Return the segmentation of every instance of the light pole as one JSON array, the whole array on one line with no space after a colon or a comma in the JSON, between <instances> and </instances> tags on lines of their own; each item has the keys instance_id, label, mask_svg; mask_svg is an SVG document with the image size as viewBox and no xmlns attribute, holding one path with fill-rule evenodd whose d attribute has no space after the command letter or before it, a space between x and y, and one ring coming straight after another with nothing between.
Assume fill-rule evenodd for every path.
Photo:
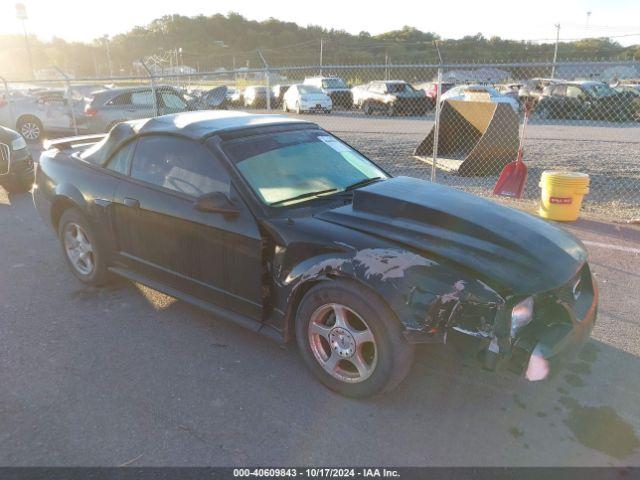
<instances>
[{"instance_id":1,"label":"light pole","mask_svg":"<svg viewBox=\"0 0 640 480\"><path fill-rule=\"evenodd\" d=\"M15 3L16 13L16 18L22 22L23 31L28 58L30 73L31 71L31 77L34 78L34 72L31 53L30 46L26 29L25 21L28 19L25 5L21 3Z\"/></svg>"},{"instance_id":2,"label":"light pole","mask_svg":"<svg viewBox=\"0 0 640 480\"><path fill-rule=\"evenodd\" d=\"M320 76L324 75L323 74L323 42L324 44L323 39L321 36L320 43Z\"/></svg>"}]
</instances>

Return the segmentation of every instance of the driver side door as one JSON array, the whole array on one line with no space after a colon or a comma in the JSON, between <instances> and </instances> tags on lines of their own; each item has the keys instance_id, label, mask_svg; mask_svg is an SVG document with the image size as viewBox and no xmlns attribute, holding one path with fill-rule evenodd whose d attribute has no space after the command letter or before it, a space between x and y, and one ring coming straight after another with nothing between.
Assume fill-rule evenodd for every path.
<instances>
[{"instance_id":1,"label":"driver side door","mask_svg":"<svg viewBox=\"0 0 640 480\"><path fill-rule=\"evenodd\" d=\"M153 280L202 300L259 320L262 314L261 287L261 236L254 218L236 191L224 166L200 143L180 137L165 135L145 135L138 140L127 177L120 182L116 191L113 224L119 258L131 269ZM194 205L197 197L218 191L227 196L239 211L235 215L198 211Z\"/></svg>"}]
</instances>

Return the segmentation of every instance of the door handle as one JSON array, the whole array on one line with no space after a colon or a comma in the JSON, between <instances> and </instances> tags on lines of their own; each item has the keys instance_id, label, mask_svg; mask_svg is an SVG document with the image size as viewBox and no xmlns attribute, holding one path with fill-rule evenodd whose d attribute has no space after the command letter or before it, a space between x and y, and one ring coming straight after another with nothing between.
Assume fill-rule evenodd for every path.
<instances>
[{"instance_id":1,"label":"door handle","mask_svg":"<svg viewBox=\"0 0 640 480\"><path fill-rule=\"evenodd\" d=\"M138 208L140 207L140 203L139 200L133 198L126 197L123 201L124 205L131 208Z\"/></svg>"}]
</instances>

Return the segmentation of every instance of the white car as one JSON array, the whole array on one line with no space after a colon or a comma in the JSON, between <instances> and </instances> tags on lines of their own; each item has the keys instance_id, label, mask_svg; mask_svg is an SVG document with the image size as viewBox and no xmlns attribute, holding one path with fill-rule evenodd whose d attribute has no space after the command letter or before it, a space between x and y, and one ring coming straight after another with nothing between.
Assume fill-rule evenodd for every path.
<instances>
[{"instance_id":1,"label":"white car","mask_svg":"<svg viewBox=\"0 0 640 480\"><path fill-rule=\"evenodd\" d=\"M450 100L475 101L488 96L488 101L495 103L508 103L518 114L520 106L518 101L512 97L501 93L491 86L483 85L460 85L450 89L441 96L441 101Z\"/></svg>"},{"instance_id":2,"label":"white car","mask_svg":"<svg viewBox=\"0 0 640 480\"><path fill-rule=\"evenodd\" d=\"M296 113L311 112L320 112L331 113L333 105L330 97L324 93L316 86L301 84L293 84L284 95L282 105L284 112L295 111Z\"/></svg>"}]
</instances>

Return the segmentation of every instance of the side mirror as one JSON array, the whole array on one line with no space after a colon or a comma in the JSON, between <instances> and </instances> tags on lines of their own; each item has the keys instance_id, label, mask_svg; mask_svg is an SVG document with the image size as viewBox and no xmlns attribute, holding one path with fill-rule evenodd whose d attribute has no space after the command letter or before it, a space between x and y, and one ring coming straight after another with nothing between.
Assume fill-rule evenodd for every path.
<instances>
[{"instance_id":1,"label":"side mirror","mask_svg":"<svg viewBox=\"0 0 640 480\"><path fill-rule=\"evenodd\" d=\"M241 212L228 197L228 196L221 192L213 192L208 194L203 195L196 200L194 205L196 209L203 212L219 213L226 215L237 215Z\"/></svg>"}]
</instances>

